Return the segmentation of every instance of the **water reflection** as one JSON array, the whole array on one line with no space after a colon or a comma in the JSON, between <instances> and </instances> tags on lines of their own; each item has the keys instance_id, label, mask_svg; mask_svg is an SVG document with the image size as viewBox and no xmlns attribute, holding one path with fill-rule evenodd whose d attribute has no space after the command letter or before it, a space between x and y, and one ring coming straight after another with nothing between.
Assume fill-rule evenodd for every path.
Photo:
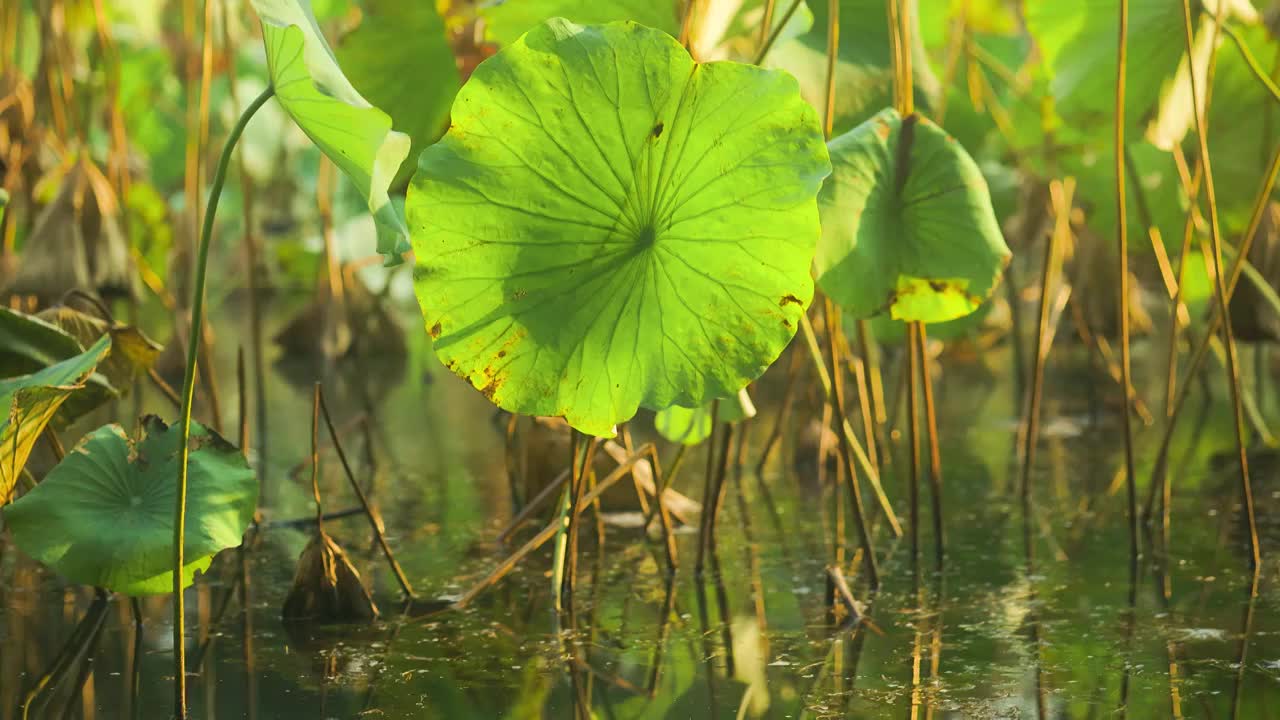
<instances>
[{"instance_id":1,"label":"water reflection","mask_svg":"<svg viewBox=\"0 0 1280 720\"><path fill-rule=\"evenodd\" d=\"M1120 461L1117 435L1105 411L1092 420L1087 368L1062 347L1045 393L1043 428L1070 427L1071 432L1046 432L1032 475L1035 501L1023 506L1017 496L1015 395L1006 356L993 352L987 364L948 362L935 387L946 473L947 565L939 575L927 560L914 573L907 539L894 540L882 514L872 520L883 588L870 593L852 522L843 535L848 551L840 568L851 602L827 589L838 503L814 481L816 451L792 430L822 416L802 369L788 392L788 360L758 390L758 420L681 458L676 490L700 498L705 466L716 480L706 500L720 509L704 546L692 515L671 519L681 569L672 577L659 534L617 511L636 510L634 493L619 508L607 493L582 516L575 624L556 614L549 546L536 549L506 577L456 610L444 610L549 522L545 509L511 532L514 499L531 503L544 486L508 484L508 467L532 476L540 459L506 451L506 428L484 399L437 367L419 333L408 333L410 352L395 363L343 369L324 385L352 470L385 521L387 539L421 602L397 609L401 590L366 519L340 511L360 505L334 455L327 455L320 483L331 514L324 523L349 553L386 612L379 623L290 634L278 614L310 526L307 476L292 471L307 456L312 365L269 364L270 443L263 523L243 551L226 552L191 594L191 706L197 717L685 718L990 717L1267 717L1279 701L1280 651L1274 564L1255 579L1241 560L1231 469L1212 462L1213 454L1231 447L1224 396L1202 406L1203 422L1188 423L1176 439L1169 543L1153 531L1141 573L1130 583L1123 499L1111 482ZM45 717L149 718L170 702L168 607L164 598L142 598L138 625L127 601L63 585L5 544L0 553L0 720L22 717L23 704ZM888 435L880 449L886 493L898 509L906 508L907 438ZM222 339L217 367L235 368L234 340ZM654 440L643 419L632 426L631 449ZM57 689L31 694L51 669L62 668ZM789 408L788 432L770 432L783 404ZM1274 550L1280 527L1263 522L1265 547ZM822 463L830 488L847 469ZM674 449L660 442L651 460L675 458ZM162 399L146 397L144 408L167 412ZM1260 508L1275 502L1261 479ZM921 546L933 545L930 523L923 523ZM237 385L231 375L220 382L227 398ZM756 469L766 446L771 460Z\"/></svg>"}]
</instances>

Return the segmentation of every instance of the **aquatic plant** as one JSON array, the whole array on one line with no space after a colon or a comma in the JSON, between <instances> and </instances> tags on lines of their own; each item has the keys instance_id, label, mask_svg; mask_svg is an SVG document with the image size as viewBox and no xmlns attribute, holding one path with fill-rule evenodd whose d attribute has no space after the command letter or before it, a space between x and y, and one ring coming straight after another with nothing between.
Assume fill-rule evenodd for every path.
<instances>
[{"instance_id":1,"label":"aquatic plant","mask_svg":"<svg viewBox=\"0 0 1280 720\"><path fill-rule=\"evenodd\" d=\"M258 480L239 450L209 428L192 424L187 491L187 510L192 520L185 535L184 564L180 579L172 577L173 508L178 470L179 431L151 415L142 420L140 436L131 439L120 425L106 425L87 434L39 484L2 510L5 521L20 549L72 581L133 596L170 593L175 582L189 587L196 573L207 569L216 552L238 545L256 510Z\"/></svg>"},{"instance_id":2,"label":"aquatic plant","mask_svg":"<svg viewBox=\"0 0 1280 720\"><path fill-rule=\"evenodd\" d=\"M440 360L504 409L523 414L561 416L587 434L611 436L615 425L632 417L639 407L698 406L714 398L730 396L761 374L789 342L813 293L808 270L819 229L815 194L830 169L815 112L800 99L795 81L787 74L729 62L696 63L670 35L632 23L584 26L553 18L480 65L455 102L450 132L423 153L405 204L416 255L415 290Z\"/></svg>"}]
</instances>

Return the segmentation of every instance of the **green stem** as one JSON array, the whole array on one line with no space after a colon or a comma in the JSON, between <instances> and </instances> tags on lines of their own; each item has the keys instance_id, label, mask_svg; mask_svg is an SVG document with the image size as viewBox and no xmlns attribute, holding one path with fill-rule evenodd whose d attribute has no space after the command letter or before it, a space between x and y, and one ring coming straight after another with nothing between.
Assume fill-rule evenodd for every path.
<instances>
[{"instance_id":1,"label":"green stem","mask_svg":"<svg viewBox=\"0 0 1280 720\"><path fill-rule=\"evenodd\" d=\"M216 167L200 235L194 281L182 396L179 455L180 460L174 528L173 603L173 631L175 674L175 716L180 720L187 718L185 692L186 683L183 586L186 496L190 447L189 439L198 353L203 323L203 305L208 257L216 211L234 149L250 119L274 94L274 88L269 86L245 110L228 136Z\"/></svg>"},{"instance_id":2,"label":"green stem","mask_svg":"<svg viewBox=\"0 0 1280 720\"><path fill-rule=\"evenodd\" d=\"M1249 49L1247 44L1236 29L1225 23L1220 23L1219 27L1234 43L1251 71L1276 101L1280 101L1280 90L1260 65Z\"/></svg>"},{"instance_id":3,"label":"green stem","mask_svg":"<svg viewBox=\"0 0 1280 720\"><path fill-rule=\"evenodd\" d=\"M764 43L759 49L753 63L755 65L759 65L763 62L789 22L802 3L802 0L794 0L778 23L771 29L770 33Z\"/></svg>"}]
</instances>

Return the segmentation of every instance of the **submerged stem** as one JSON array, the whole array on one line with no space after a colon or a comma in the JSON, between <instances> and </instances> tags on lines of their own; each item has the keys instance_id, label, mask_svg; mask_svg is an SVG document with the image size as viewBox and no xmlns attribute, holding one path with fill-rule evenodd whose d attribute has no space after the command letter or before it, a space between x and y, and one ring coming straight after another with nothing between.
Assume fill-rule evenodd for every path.
<instances>
[{"instance_id":1,"label":"submerged stem","mask_svg":"<svg viewBox=\"0 0 1280 720\"><path fill-rule=\"evenodd\" d=\"M209 250L216 211L234 149L250 119L274 95L274 88L268 86L246 109L228 135L218 162L210 188L210 194L201 229L194 278L186 362L183 382L179 442L179 472L174 525L173 602L173 634L175 673L175 716L180 720L187 718L185 693L186 685L183 585L186 495L189 465L191 417L198 353L203 323L203 306Z\"/></svg>"}]
</instances>

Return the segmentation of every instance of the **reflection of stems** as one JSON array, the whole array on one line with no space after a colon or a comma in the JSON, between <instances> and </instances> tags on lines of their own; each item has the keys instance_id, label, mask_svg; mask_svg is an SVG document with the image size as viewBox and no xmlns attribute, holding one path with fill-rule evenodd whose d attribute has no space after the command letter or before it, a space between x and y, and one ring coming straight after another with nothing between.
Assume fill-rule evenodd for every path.
<instances>
[{"instance_id":1,"label":"reflection of stems","mask_svg":"<svg viewBox=\"0 0 1280 720\"><path fill-rule=\"evenodd\" d=\"M1223 339L1226 350L1226 363L1234 416L1234 424L1240 467L1241 494L1249 530L1251 567L1256 569L1261 561L1244 434L1244 423L1236 351L1228 309L1227 293L1222 266L1222 246L1216 197L1204 117L1198 111L1195 116L1200 155L1204 170L1204 188L1210 215L1210 234L1213 250L1213 268L1216 294L1222 322ZM1190 0L1183 0L1186 53L1191 57L1193 40ZM1192 107L1198 107L1196 100L1198 90L1194 73L1190 73ZM1242 266L1248 250L1243 245L1249 242L1252 233L1245 240L1236 259L1236 266ZM1213 333L1205 333L1206 340Z\"/></svg>"},{"instance_id":2,"label":"reflection of stems","mask_svg":"<svg viewBox=\"0 0 1280 720\"><path fill-rule=\"evenodd\" d=\"M25 696L19 708L23 720L32 717L34 704L64 680L77 665L82 666L82 671L68 699L68 703L74 702L83 683L83 668L89 668L105 621L108 596L104 590L97 589L94 601L87 610L85 616L77 625L72 634L47 671L39 677ZM46 710L51 698L42 703ZM35 713L35 717L44 717L42 713Z\"/></svg>"},{"instance_id":3,"label":"reflection of stems","mask_svg":"<svg viewBox=\"0 0 1280 720\"><path fill-rule=\"evenodd\" d=\"M1234 683L1229 717L1233 719L1238 718L1247 663L1249 643L1253 628L1260 576L1259 569L1255 565L1242 622L1242 629L1236 663L1236 675Z\"/></svg>"},{"instance_id":4,"label":"reflection of stems","mask_svg":"<svg viewBox=\"0 0 1280 720\"><path fill-rule=\"evenodd\" d=\"M179 473L176 500L174 530L173 597L173 645L175 668L175 715L180 720L187 718L185 691L186 686L183 585L186 494L189 464L191 418L200 333L203 322L203 307L207 265L215 215L233 150L250 119L274 93L274 88L268 87L246 109L230 132L217 165L200 234L192 293L191 316L182 394L179 443Z\"/></svg>"}]
</instances>

